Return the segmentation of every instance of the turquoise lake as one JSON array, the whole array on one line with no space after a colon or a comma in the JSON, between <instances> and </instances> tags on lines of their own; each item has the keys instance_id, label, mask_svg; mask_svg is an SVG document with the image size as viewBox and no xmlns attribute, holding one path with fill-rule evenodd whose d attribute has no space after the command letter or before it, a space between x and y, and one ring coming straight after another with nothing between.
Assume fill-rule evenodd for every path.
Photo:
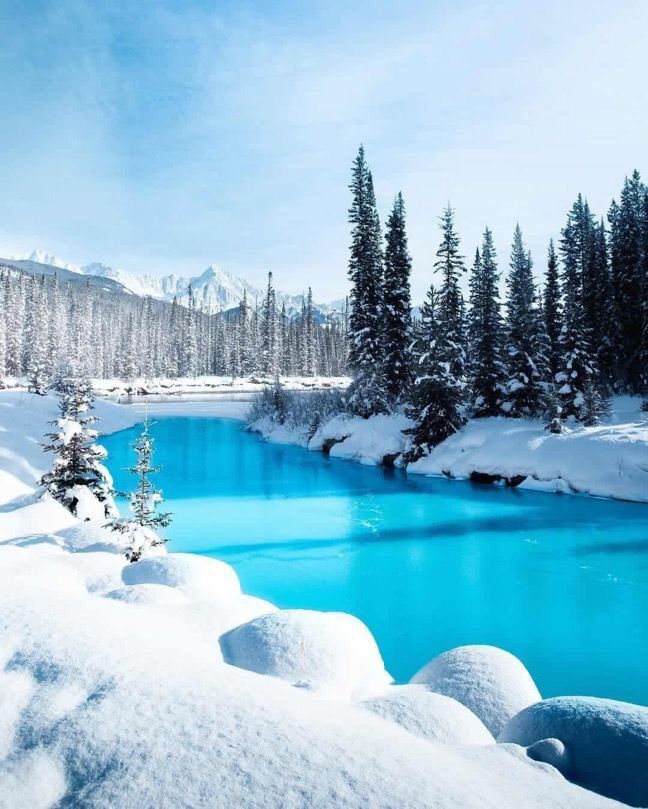
<instances>
[{"instance_id":1,"label":"turquoise lake","mask_svg":"<svg viewBox=\"0 0 648 809\"><path fill-rule=\"evenodd\" d=\"M208 554L225 560L237 570L245 592L268 599L278 606L347 611L361 618L373 632L388 669L398 682L405 682L430 658L454 646L476 643L495 644L519 656L531 672L544 696L564 694L595 695L648 704L648 506L582 497L529 492L405 474L334 459L296 447L269 444L242 429L240 422L219 418L161 417L150 428L155 438L155 463L163 467L155 478L175 519L166 532L170 550ZM117 489L130 489L135 479L125 470L135 460L130 444L139 433L138 427L102 438Z\"/></svg>"}]
</instances>

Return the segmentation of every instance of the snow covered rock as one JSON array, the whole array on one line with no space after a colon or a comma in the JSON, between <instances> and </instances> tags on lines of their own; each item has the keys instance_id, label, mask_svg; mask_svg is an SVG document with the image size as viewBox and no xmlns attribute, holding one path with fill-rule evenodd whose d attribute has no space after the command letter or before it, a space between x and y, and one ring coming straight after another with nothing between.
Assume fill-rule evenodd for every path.
<instances>
[{"instance_id":1,"label":"snow covered rock","mask_svg":"<svg viewBox=\"0 0 648 809\"><path fill-rule=\"evenodd\" d=\"M526 708L511 719L499 734L498 742L511 742L525 746L533 745L540 740L552 737L561 741L569 752L570 761L567 777L584 787L633 806L648 806L648 708L617 701L588 697L559 697L546 700Z\"/></svg>"},{"instance_id":2,"label":"snow covered rock","mask_svg":"<svg viewBox=\"0 0 648 809\"><path fill-rule=\"evenodd\" d=\"M400 685L390 687L385 693L362 702L363 707L382 717L399 725L415 735L433 742L444 744L475 745L495 744L495 740L479 718L461 703L454 699L432 691L421 685Z\"/></svg>"},{"instance_id":3,"label":"snow covered rock","mask_svg":"<svg viewBox=\"0 0 648 809\"><path fill-rule=\"evenodd\" d=\"M294 685L324 692L332 696L361 699L380 692L391 682L374 639L368 629L360 620L349 614L306 610L281 610L255 619L226 633L220 640L224 660L234 666L282 679Z\"/></svg>"},{"instance_id":4,"label":"snow covered rock","mask_svg":"<svg viewBox=\"0 0 648 809\"><path fill-rule=\"evenodd\" d=\"M496 647L484 645L470 645L455 648L440 655L425 666L411 679L412 683L425 684L432 690L458 700L479 717L492 734L496 736L507 721L518 712L541 699L540 693L524 665L513 655Z\"/></svg>"},{"instance_id":5,"label":"snow covered rock","mask_svg":"<svg viewBox=\"0 0 648 809\"><path fill-rule=\"evenodd\" d=\"M132 604L151 606L163 606L187 603L187 598L181 590L161 584L148 583L124 586L105 593L104 597Z\"/></svg>"},{"instance_id":6,"label":"snow covered rock","mask_svg":"<svg viewBox=\"0 0 648 809\"><path fill-rule=\"evenodd\" d=\"M222 599L240 595L240 584L235 571L228 565L220 560L188 553L171 553L138 561L125 567L122 573L122 580L126 585L145 584L159 584L179 588L190 600L209 600L215 598Z\"/></svg>"},{"instance_id":7,"label":"snow covered rock","mask_svg":"<svg viewBox=\"0 0 648 809\"><path fill-rule=\"evenodd\" d=\"M218 647L221 635L263 615L277 611L276 607L268 601L252 596L241 594L240 596L221 600L215 599L209 601L193 602L188 603L181 609L181 615L206 639Z\"/></svg>"},{"instance_id":8,"label":"snow covered rock","mask_svg":"<svg viewBox=\"0 0 648 809\"><path fill-rule=\"evenodd\" d=\"M322 426L314 435L308 445L310 450L321 450L328 446L331 456L358 461L367 465L378 465L383 463L386 458L395 458L405 450L406 438L402 431L411 425L411 421L401 414L384 415L380 414L367 419L343 415L335 417Z\"/></svg>"},{"instance_id":9,"label":"snow covered rock","mask_svg":"<svg viewBox=\"0 0 648 809\"><path fill-rule=\"evenodd\" d=\"M551 738L547 738L538 741L528 747L527 754L533 760L549 764L566 776L569 770L570 760L569 752L563 743L559 739Z\"/></svg>"}]
</instances>

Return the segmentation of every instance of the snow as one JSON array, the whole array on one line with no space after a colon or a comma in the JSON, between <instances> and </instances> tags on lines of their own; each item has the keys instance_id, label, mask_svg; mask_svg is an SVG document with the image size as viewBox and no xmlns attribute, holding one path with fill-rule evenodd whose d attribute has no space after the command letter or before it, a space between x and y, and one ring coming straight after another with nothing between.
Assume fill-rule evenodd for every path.
<instances>
[{"instance_id":1,"label":"snow","mask_svg":"<svg viewBox=\"0 0 648 809\"><path fill-rule=\"evenodd\" d=\"M520 484L523 489L567 493L575 493L640 502L648 502L648 416L641 412L639 397L620 396L614 398L612 413L606 423L590 428L568 423L561 434L550 434L541 420L502 418L471 419L463 428L434 448L430 454L407 466L407 473L467 479L475 472L510 479L520 476L527 478ZM320 427L308 444L309 449L320 450L330 447L331 456L373 464L382 463L385 458L399 466L403 461L393 456L407 448L403 430L413 425L401 412L390 415L379 415L366 419L344 415L335 417ZM268 439L277 442L306 445L307 438L302 431L292 431L284 425L278 427L265 418L251 427Z\"/></svg>"},{"instance_id":2,"label":"snow","mask_svg":"<svg viewBox=\"0 0 648 809\"><path fill-rule=\"evenodd\" d=\"M309 443L309 449L316 450L321 449L328 440L339 441L330 447L330 456L358 461L368 465L380 465L386 456L396 456L403 452L406 446L406 438L402 431L412 424L402 413L389 416L380 414L369 419L345 416L337 416L318 430Z\"/></svg>"},{"instance_id":3,"label":"snow","mask_svg":"<svg viewBox=\"0 0 648 809\"><path fill-rule=\"evenodd\" d=\"M391 682L391 678L385 671L380 653L371 633L360 620L349 614L306 610L283 610L256 618L221 637L221 648L226 662L257 673L279 678L300 687L344 698L357 699L380 692Z\"/></svg>"},{"instance_id":4,"label":"snow","mask_svg":"<svg viewBox=\"0 0 648 809\"><path fill-rule=\"evenodd\" d=\"M508 720L524 708L540 700L541 696L530 675L522 663L513 655L496 647L484 645L471 645L454 648L435 658L412 677L411 683L424 684L434 691L459 701L478 717L495 737Z\"/></svg>"},{"instance_id":5,"label":"snow","mask_svg":"<svg viewBox=\"0 0 648 809\"><path fill-rule=\"evenodd\" d=\"M494 743L494 738L479 718L461 703L454 699L432 691L424 685L392 685L385 693L360 703L364 708L389 721L394 722L419 737L442 744L471 745L485 745Z\"/></svg>"},{"instance_id":6,"label":"snow","mask_svg":"<svg viewBox=\"0 0 648 809\"><path fill-rule=\"evenodd\" d=\"M497 741L528 745L549 737L558 739L565 745L569 758L568 776L583 786L634 806L648 806L648 708L611 700L589 697L558 697L543 701L524 710L511 719L501 732Z\"/></svg>"},{"instance_id":7,"label":"snow","mask_svg":"<svg viewBox=\"0 0 648 809\"><path fill-rule=\"evenodd\" d=\"M533 761L519 745L468 742L477 732L458 707L431 710L443 697L428 695L400 696L416 687L392 688L370 632L354 617L307 612L306 621L250 595L242 595L234 571L216 560L173 553L128 566L118 536L98 523L79 521L50 497L39 498L36 482L51 462L39 445L57 411L54 398L4 390L0 394L0 807L49 809L59 805L132 809L155 806L300 808L306 806L488 809L522 806L529 809L601 809L619 805L564 780L552 767ZM250 627L255 621L275 629L251 635L260 642L251 649L288 677L264 676L224 662L220 647L224 636L242 638L241 648L249 651ZM105 432L125 428L141 420L140 410L98 401L99 428ZM424 732L460 736L461 742L439 743L420 736ZM390 722L355 700L374 698ZM418 710L420 732L416 732L413 702L425 702ZM292 681L313 689L292 687Z\"/></svg>"},{"instance_id":8,"label":"snow","mask_svg":"<svg viewBox=\"0 0 648 809\"><path fill-rule=\"evenodd\" d=\"M124 568L122 574L123 582L128 585L149 584L157 584L175 587L194 600L208 600L214 598L224 598L240 595L240 586L238 577L232 567L217 559L186 553L173 553L140 560Z\"/></svg>"}]
</instances>

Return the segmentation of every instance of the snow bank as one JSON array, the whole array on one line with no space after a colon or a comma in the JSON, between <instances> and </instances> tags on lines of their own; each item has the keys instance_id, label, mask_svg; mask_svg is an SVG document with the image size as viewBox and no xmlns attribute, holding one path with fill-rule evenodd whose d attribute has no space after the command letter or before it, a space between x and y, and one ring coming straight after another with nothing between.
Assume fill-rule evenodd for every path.
<instances>
[{"instance_id":1,"label":"snow bank","mask_svg":"<svg viewBox=\"0 0 648 809\"><path fill-rule=\"evenodd\" d=\"M492 418L471 421L462 430L439 445L427 456L408 466L408 473L433 474L446 474L453 477L468 478L473 471L508 478L528 476L522 487L546 490L579 492L600 496L643 502L648 502L648 420L591 427L576 427L557 435L549 434L538 421Z\"/></svg>"},{"instance_id":2,"label":"snow bank","mask_svg":"<svg viewBox=\"0 0 648 809\"><path fill-rule=\"evenodd\" d=\"M188 599L180 590L160 584L140 584L130 586L118 587L105 593L105 597L117 600L131 604L151 606L167 606L187 603Z\"/></svg>"},{"instance_id":3,"label":"snow bank","mask_svg":"<svg viewBox=\"0 0 648 809\"><path fill-rule=\"evenodd\" d=\"M509 719L524 708L540 700L541 696L530 675L522 663L513 655L496 647L484 645L470 645L456 648L441 654L425 666L411 679L412 683L424 684L434 691L459 701L478 716L491 733L496 736Z\"/></svg>"},{"instance_id":4,"label":"snow bank","mask_svg":"<svg viewBox=\"0 0 648 809\"><path fill-rule=\"evenodd\" d=\"M520 712L509 721L498 737L498 742L513 742L524 746L531 745L542 739L553 737L563 742L569 755L568 777L585 787L633 806L648 806L648 708L610 700L587 697L559 697L540 702Z\"/></svg>"},{"instance_id":5,"label":"snow bank","mask_svg":"<svg viewBox=\"0 0 648 809\"><path fill-rule=\"evenodd\" d=\"M217 559L186 553L171 553L141 560L123 567L122 576L123 582L128 585L149 584L159 584L177 588L193 600L209 600L215 598L226 599L240 594L240 585L237 575L231 566Z\"/></svg>"},{"instance_id":6,"label":"snow bank","mask_svg":"<svg viewBox=\"0 0 648 809\"><path fill-rule=\"evenodd\" d=\"M411 421L401 414L378 415L368 419L346 416L337 416L319 429L308 444L309 449L319 450L330 444L330 456L358 461L368 465L382 464L385 458L396 459L406 448L406 438L402 431L410 425Z\"/></svg>"},{"instance_id":7,"label":"snow bank","mask_svg":"<svg viewBox=\"0 0 648 809\"><path fill-rule=\"evenodd\" d=\"M421 685L392 686L384 693L361 703L363 707L387 720L394 722L415 735L436 743L447 744L476 745L494 744L495 740L480 719L462 704L454 699L432 691Z\"/></svg>"},{"instance_id":8,"label":"snow bank","mask_svg":"<svg viewBox=\"0 0 648 809\"><path fill-rule=\"evenodd\" d=\"M391 677L387 674L378 648L369 630L359 619L344 613L322 612L307 610L282 610L256 619L235 629L221 637L221 648L226 662L245 669L285 680L294 685L335 695L358 699L381 691L391 682Z\"/></svg>"}]
</instances>

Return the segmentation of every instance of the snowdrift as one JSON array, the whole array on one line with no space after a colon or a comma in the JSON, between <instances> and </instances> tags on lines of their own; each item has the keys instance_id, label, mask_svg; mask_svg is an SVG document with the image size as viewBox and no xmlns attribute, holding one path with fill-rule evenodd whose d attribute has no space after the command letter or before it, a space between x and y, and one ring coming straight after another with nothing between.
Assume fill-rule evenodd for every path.
<instances>
[{"instance_id":1,"label":"snowdrift","mask_svg":"<svg viewBox=\"0 0 648 809\"><path fill-rule=\"evenodd\" d=\"M411 683L427 685L431 690L457 700L473 712L493 735L497 735L508 720L524 708L540 700L541 696L530 675L522 663L513 655L498 648L484 645L470 645L456 648L443 653L424 666L412 679Z\"/></svg>"},{"instance_id":2,"label":"snowdrift","mask_svg":"<svg viewBox=\"0 0 648 809\"><path fill-rule=\"evenodd\" d=\"M543 701L525 709L510 720L498 737L498 742L513 742L520 745L531 745L549 737L558 739L564 744L569 757L564 775L588 788L633 806L648 806L648 708L611 700L587 697L560 697Z\"/></svg>"}]
</instances>

